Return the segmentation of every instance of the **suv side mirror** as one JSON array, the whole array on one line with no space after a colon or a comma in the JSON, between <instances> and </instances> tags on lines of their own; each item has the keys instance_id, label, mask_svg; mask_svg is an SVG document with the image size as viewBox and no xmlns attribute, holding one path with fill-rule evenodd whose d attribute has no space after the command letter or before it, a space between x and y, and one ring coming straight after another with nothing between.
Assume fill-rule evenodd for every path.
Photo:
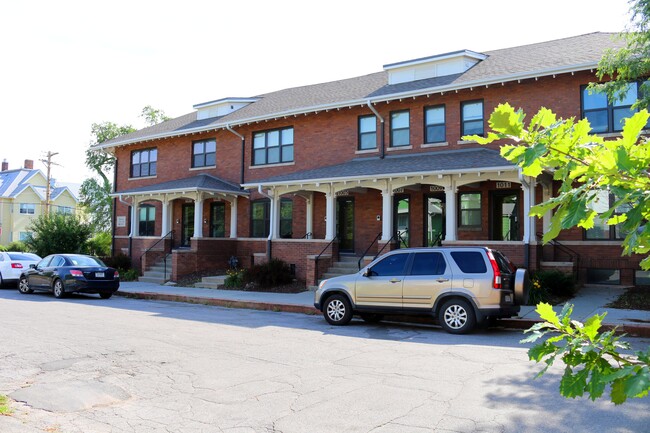
<instances>
[{"instance_id":1,"label":"suv side mirror","mask_svg":"<svg viewBox=\"0 0 650 433\"><path fill-rule=\"evenodd\" d=\"M362 276L365 277L369 277L371 274L370 268L367 268L363 271Z\"/></svg>"}]
</instances>

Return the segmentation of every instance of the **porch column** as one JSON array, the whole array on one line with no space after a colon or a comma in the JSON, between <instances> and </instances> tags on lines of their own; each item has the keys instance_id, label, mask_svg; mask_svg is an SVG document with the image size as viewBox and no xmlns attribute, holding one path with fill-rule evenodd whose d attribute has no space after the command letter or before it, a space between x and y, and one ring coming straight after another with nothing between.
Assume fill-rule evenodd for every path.
<instances>
[{"instance_id":1,"label":"porch column","mask_svg":"<svg viewBox=\"0 0 650 433\"><path fill-rule=\"evenodd\" d=\"M531 239L531 219L530 215L531 199L531 186L526 179L522 179L521 187L523 191L523 202L524 224L523 241L528 243Z\"/></svg>"},{"instance_id":2,"label":"porch column","mask_svg":"<svg viewBox=\"0 0 650 433\"><path fill-rule=\"evenodd\" d=\"M335 194L332 189L330 192L326 193L326 233L325 240L332 240L336 234L336 198Z\"/></svg>"},{"instance_id":3,"label":"porch column","mask_svg":"<svg viewBox=\"0 0 650 433\"><path fill-rule=\"evenodd\" d=\"M237 197L235 197L230 203L230 238L237 238Z\"/></svg>"},{"instance_id":4,"label":"porch column","mask_svg":"<svg viewBox=\"0 0 650 433\"><path fill-rule=\"evenodd\" d=\"M447 241L453 241L457 240L457 205L456 207L457 199L457 190L453 181L450 186L445 186L445 225L446 223L445 232L446 232L445 239Z\"/></svg>"},{"instance_id":5,"label":"porch column","mask_svg":"<svg viewBox=\"0 0 650 433\"><path fill-rule=\"evenodd\" d=\"M161 212L161 237L166 235L170 231L169 224L170 217L169 213L170 207L170 202L165 199L162 203Z\"/></svg>"},{"instance_id":6,"label":"porch column","mask_svg":"<svg viewBox=\"0 0 650 433\"><path fill-rule=\"evenodd\" d=\"M131 213L130 218L131 220L129 237L132 237L137 236L138 232L138 205L139 203L135 197L133 199L133 203L131 207Z\"/></svg>"},{"instance_id":7,"label":"porch column","mask_svg":"<svg viewBox=\"0 0 650 433\"><path fill-rule=\"evenodd\" d=\"M194 233L192 237L199 238L203 237L203 207L204 199L201 193L198 193L195 201L194 222Z\"/></svg>"},{"instance_id":8,"label":"porch column","mask_svg":"<svg viewBox=\"0 0 650 433\"><path fill-rule=\"evenodd\" d=\"M529 208L528 218L530 226L530 242L536 242L536 235L537 237L536 228L536 218L530 215L530 210ZM537 183L535 178L530 178L530 207L532 208L536 203L536 191Z\"/></svg>"},{"instance_id":9,"label":"porch column","mask_svg":"<svg viewBox=\"0 0 650 433\"><path fill-rule=\"evenodd\" d=\"M275 190L271 198L270 209L270 230L269 239L279 239L279 231L280 209L280 201L279 194Z\"/></svg>"},{"instance_id":10,"label":"porch column","mask_svg":"<svg viewBox=\"0 0 650 433\"><path fill-rule=\"evenodd\" d=\"M552 193L552 184L548 184L542 183L542 201L544 202L548 201L551 197ZM543 215L543 233L547 233L550 229L552 213L551 209Z\"/></svg>"},{"instance_id":11,"label":"porch column","mask_svg":"<svg viewBox=\"0 0 650 433\"><path fill-rule=\"evenodd\" d=\"M386 242L390 240L393 235L393 197L394 193L391 187L389 187L382 191L382 231L381 240Z\"/></svg>"},{"instance_id":12,"label":"porch column","mask_svg":"<svg viewBox=\"0 0 650 433\"><path fill-rule=\"evenodd\" d=\"M305 198L306 202L306 226L305 231L306 229L306 234L312 233L311 237L307 236L308 239L313 237L313 192L308 194Z\"/></svg>"}]
</instances>

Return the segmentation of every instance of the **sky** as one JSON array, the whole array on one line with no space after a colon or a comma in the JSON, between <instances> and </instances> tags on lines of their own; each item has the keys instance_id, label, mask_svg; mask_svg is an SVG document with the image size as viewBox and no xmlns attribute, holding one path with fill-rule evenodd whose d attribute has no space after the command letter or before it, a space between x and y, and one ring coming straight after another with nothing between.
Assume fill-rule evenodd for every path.
<instances>
[{"instance_id":1,"label":"sky","mask_svg":"<svg viewBox=\"0 0 650 433\"><path fill-rule=\"evenodd\" d=\"M0 6L0 160L7 159L10 169L22 167L25 159L35 160L34 168L46 168L41 161L48 151L57 152L52 174L58 181L80 183L91 174L84 165L85 151L91 141L91 124L108 121L143 128L142 109L149 104L173 118L193 111L194 104L227 97L247 97L287 88L342 79L378 72L386 64L464 49L482 52L595 32L621 32L630 20L628 0L500 0L420 1L350 0L310 1L266 0L205 1L93 0L4 1Z\"/></svg>"}]
</instances>

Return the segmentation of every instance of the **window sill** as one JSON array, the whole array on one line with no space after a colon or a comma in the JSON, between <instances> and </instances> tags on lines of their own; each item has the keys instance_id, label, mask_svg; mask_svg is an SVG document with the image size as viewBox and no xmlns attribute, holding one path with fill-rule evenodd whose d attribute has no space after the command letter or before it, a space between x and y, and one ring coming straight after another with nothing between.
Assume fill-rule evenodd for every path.
<instances>
[{"instance_id":1,"label":"window sill","mask_svg":"<svg viewBox=\"0 0 650 433\"><path fill-rule=\"evenodd\" d=\"M477 144L477 142L473 140L459 140L458 139L457 144L461 145L468 144Z\"/></svg>"},{"instance_id":2,"label":"window sill","mask_svg":"<svg viewBox=\"0 0 650 433\"><path fill-rule=\"evenodd\" d=\"M412 145L408 145L406 146L388 147L386 150L387 152L405 150L409 150L413 149L413 147Z\"/></svg>"},{"instance_id":3,"label":"window sill","mask_svg":"<svg viewBox=\"0 0 650 433\"><path fill-rule=\"evenodd\" d=\"M378 152L378 148L372 148L374 149L369 149L357 150L356 149L355 154L365 154L374 153Z\"/></svg>"},{"instance_id":4,"label":"window sill","mask_svg":"<svg viewBox=\"0 0 650 433\"><path fill-rule=\"evenodd\" d=\"M270 164L256 165L252 165L247 168L251 169L258 169L275 167L290 166L295 165L295 162L290 162L286 163L278 163Z\"/></svg>"},{"instance_id":5,"label":"window sill","mask_svg":"<svg viewBox=\"0 0 650 433\"><path fill-rule=\"evenodd\" d=\"M427 143L420 145L421 148L427 148L444 147L449 145L448 142L444 141L446 142Z\"/></svg>"},{"instance_id":6,"label":"window sill","mask_svg":"<svg viewBox=\"0 0 650 433\"><path fill-rule=\"evenodd\" d=\"M140 180L153 179L157 178L157 175L152 175L154 176L150 176L134 177L130 177L126 180L132 181L130 180Z\"/></svg>"},{"instance_id":7,"label":"window sill","mask_svg":"<svg viewBox=\"0 0 650 433\"><path fill-rule=\"evenodd\" d=\"M213 166L194 167L192 167L188 170L192 171L196 171L210 169L215 169L216 167L216 165L211 165Z\"/></svg>"}]
</instances>

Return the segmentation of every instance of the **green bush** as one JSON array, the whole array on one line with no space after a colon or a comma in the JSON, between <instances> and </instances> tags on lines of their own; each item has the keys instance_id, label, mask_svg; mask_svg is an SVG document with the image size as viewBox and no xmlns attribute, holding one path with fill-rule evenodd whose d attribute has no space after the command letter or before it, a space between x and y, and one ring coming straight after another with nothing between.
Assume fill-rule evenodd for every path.
<instances>
[{"instance_id":1,"label":"green bush","mask_svg":"<svg viewBox=\"0 0 650 433\"><path fill-rule=\"evenodd\" d=\"M130 257L122 253L120 253L114 256L101 257L102 261L108 266L120 270L120 274L124 270L130 270L132 267L132 265Z\"/></svg>"},{"instance_id":2,"label":"green bush","mask_svg":"<svg viewBox=\"0 0 650 433\"><path fill-rule=\"evenodd\" d=\"M239 288L243 287L246 273L244 269L230 269L226 271L227 276L224 283L225 287L230 288Z\"/></svg>"},{"instance_id":3,"label":"green bush","mask_svg":"<svg viewBox=\"0 0 650 433\"><path fill-rule=\"evenodd\" d=\"M80 253L85 251L86 245L92 233L92 227L74 215L51 213L47 215L42 215L32 221L28 228L32 233L31 237L25 241L25 245L32 251L42 257L55 253Z\"/></svg>"},{"instance_id":4,"label":"green bush","mask_svg":"<svg viewBox=\"0 0 650 433\"><path fill-rule=\"evenodd\" d=\"M134 281L138 279L139 275L137 270L133 269L123 270L125 269L118 269L118 271L120 275L120 280L123 281Z\"/></svg>"},{"instance_id":5,"label":"green bush","mask_svg":"<svg viewBox=\"0 0 650 433\"><path fill-rule=\"evenodd\" d=\"M11 242L6 246L4 251L24 252L28 252L29 250L27 246L24 242L20 241L15 241Z\"/></svg>"},{"instance_id":6,"label":"green bush","mask_svg":"<svg viewBox=\"0 0 650 433\"><path fill-rule=\"evenodd\" d=\"M539 282L542 288L548 290L549 293L558 296L574 296L576 292L576 284L572 275L567 274L558 270L548 270L546 271L539 271L534 274L534 278Z\"/></svg>"},{"instance_id":7,"label":"green bush","mask_svg":"<svg viewBox=\"0 0 650 433\"><path fill-rule=\"evenodd\" d=\"M107 256L111 254L111 248L112 240L110 232L100 232L87 241L86 248L86 253L92 255L101 257L102 256Z\"/></svg>"},{"instance_id":8,"label":"green bush","mask_svg":"<svg viewBox=\"0 0 650 433\"><path fill-rule=\"evenodd\" d=\"M272 259L268 262L260 265L256 265L251 268L247 274L247 279L265 288L274 287L290 283L293 279L289 265L285 262L279 259Z\"/></svg>"},{"instance_id":9,"label":"green bush","mask_svg":"<svg viewBox=\"0 0 650 433\"><path fill-rule=\"evenodd\" d=\"M549 292L547 288L542 286L537 278L531 278L531 283L529 293L529 297L527 305L533 306L538 304L542 302L549 302L550 297Z\"/></svg>"}]
</instances>

